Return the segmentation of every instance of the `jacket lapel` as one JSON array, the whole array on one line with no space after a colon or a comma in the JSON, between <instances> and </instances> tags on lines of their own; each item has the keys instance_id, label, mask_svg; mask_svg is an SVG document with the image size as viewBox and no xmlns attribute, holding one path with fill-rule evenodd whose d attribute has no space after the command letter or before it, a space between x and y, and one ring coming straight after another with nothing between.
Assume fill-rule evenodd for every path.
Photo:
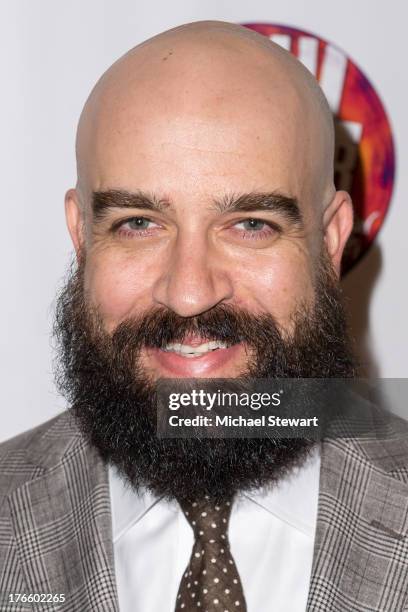
<instances>
[{"instance_id":1,"label":"jacket lapel","mask_svg":"<svg viewBox=\"0 0 408 612\"><path fill-rule=\"evenodd\" d=\"M115 612L118 608L114 569L109 485L106 467L94 450L90 448L74 428L69 425L70 415L64 415L43 438L40 447L35 450L36 456L30 459L37 462L40 456L45 473L19 487L9 498L12 520L18 553L28 592L49 594L65 596L65 603L52 603L52 609L82 612L86 610L107 610ZM45 603L35 609L50 610L50 604Z\"/></svg>"},{"instance_id":2,"label":"jacket lapel","mask_svg":"<svg viewBox=\"0 0 408 612\"><path fill-rule=\"evenodd\" d=\"M357 441L337 439L323 442L321 468L318 513L311 581L307 611L346 610L359 612L365 610L386 612L406 609L408 577L408 484L400 477L406 472L407 458L406 442L402 439Z\"/></svg>"}]
</instances>

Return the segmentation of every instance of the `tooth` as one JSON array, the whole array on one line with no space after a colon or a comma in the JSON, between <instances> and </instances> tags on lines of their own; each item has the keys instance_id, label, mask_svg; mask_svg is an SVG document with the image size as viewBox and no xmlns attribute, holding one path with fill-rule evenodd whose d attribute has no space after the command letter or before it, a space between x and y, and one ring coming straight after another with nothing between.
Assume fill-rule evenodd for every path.
<instances>
[{"instance_id":1,"label":"tooth","mask_svg":"<svg viewBox=\"0 0 408 612\"><path fill-rule=\"evenodd\" d=\"M226 344L224 342L214 341L209 341L211 342L204 343L198 346L191 346L186 344L176 343L170 343L166 346L164 350L169 351L175 352L187 357L192 357L196 355L200 355L216 349L222 348L226 348Z\"/></svg>"},{"instance_id":2,"label":"tooth","mask_svg":"<svg viewBox=\"0 0 408 612\"><path fill-rule=\"evenodd\" d=\"M180 345L180 347L177 351L183 354L188 354L194 352L194 348L187 345Z\"/></svg>"}]
</instances>

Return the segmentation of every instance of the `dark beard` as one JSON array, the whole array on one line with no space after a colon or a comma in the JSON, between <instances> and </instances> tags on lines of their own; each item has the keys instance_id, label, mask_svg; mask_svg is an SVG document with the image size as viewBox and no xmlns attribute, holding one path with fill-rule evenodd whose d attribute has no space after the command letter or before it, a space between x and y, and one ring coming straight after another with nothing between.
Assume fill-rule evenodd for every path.
<instances>
[{"instance_id":1,"label":"dark beard","mask_svg":"<svg viewBox=\"0 0 408 612\"><path fill-rule=\"evenodd\" d=\"M225 342L229 345L245 341L253 354L243 375L252 378L345 378L355 376L355 363L350 349L340 291L326 256L322 256L316 282L314 307L299 306L293 317L293 330L290 335L279 329L271 314L255 315L228 305L219 305L199 316L184 318L165 308L152 309L138 318L122 322L111 335L106 332L99 313L87 304L83 288L83 264L71 274L57 301L55 328L59 358L56 378L59 389L70 402L82 432L91 444L97 448L103 460L116 466L123 477L136 489L145 486L156 495L180 499L199 499L206 495L216 502L229 498L239 491L247 491L275 483L305 461L314 443L304 439L159 439L156 434L156 395L154 383L140 365L138 355L142 346L164 348L168 342L181 342L190 333L196 333L202 337Z\"/></svg>"}]
</instances>

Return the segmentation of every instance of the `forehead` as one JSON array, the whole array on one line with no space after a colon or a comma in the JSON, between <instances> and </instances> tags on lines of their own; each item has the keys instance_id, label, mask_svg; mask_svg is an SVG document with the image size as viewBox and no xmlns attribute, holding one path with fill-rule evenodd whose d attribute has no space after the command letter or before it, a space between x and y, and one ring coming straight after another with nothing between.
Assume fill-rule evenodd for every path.
<instances>
[{"instance_id":1,"label":"forehead","mask_svg":"<svg viewBox=\"0 0 408 612\"><path fill-rule=\"evenodd\" d=\"M134 78L124 80L122 74L106 84L92 110L92 121L87 121L82 149L83 164L90 188L96 190L115 188L174 194L239 192L277 189L300 199L311 191L316 173L313 153L319 146L319 137L313 109L305 89L281 72L262 72L262 66L252 67L243 78L244 65L237 72L236 63L229 68L225 63L210 62L195 72L177 64L177 70L157 69L152 73L142 68Z\"/></svg>"}]
</instances>

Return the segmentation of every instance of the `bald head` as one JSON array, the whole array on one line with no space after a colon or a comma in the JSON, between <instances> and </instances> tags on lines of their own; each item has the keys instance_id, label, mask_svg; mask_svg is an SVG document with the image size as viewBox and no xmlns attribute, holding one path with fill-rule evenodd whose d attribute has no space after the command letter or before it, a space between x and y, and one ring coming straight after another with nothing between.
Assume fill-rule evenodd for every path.
<instances>
[{"instance_id":1,"label":"bald head","mask_svg":"<svg viewBox=\"0 0 408 612\"><path fill-rule=\"evenodd\" d=\"M113 331L121 322L160 306L182 317L193 317L211 310L218 304L227 304L254 313L271 313L280 327L291 334L295 313L312 305L323 256L327 255L339 275L343 249L352 227L352 208L348 193L335 191L333 183L333 124L330 111L316 80L294 57L261 35L242 27L220 22L205 22L183 25L142 43L123 56L102 76L89 96L80 119L77 138L78 186L66 193L67 222L79 259L84 261L84 281L87 300L96 307L108 331ZM215 369L206 360L202 372L218 372L222 378L241 371L248 358L242 346L228 364L221 361ZM146 353L144 364L158 375L168 372L160 359Z\"/></svg>"},{"instance_id":2,"label":"bald head","mask_svg":"<svg viewBox=\"0 0 408 612\"><path fill-rule=\"evenodd\" d=\"M95 86L86 103L80 119L77 136L78 191L83 202L88 200L92 191L109 188L144 189L161 189L164 196L183 183L201 192L207 189L201 177L212 172L210 157L223 174L228 171L232 189L239 192L241 167L256 164L251 189L266 189L264 172L269 170L271 185L323 207L328 204L333 195L333 159L334 139L331 113L320 87L308 70L290 54L266 38L244 27L222 22L198 22L177 27L152 38L133 48L108 69ZM212 186L222 192L224 186L217 171L211 181ZM165 172L176 163L178 173ZM232 174L236 175L235 188Z\"/></svg>"}]
</instances>

